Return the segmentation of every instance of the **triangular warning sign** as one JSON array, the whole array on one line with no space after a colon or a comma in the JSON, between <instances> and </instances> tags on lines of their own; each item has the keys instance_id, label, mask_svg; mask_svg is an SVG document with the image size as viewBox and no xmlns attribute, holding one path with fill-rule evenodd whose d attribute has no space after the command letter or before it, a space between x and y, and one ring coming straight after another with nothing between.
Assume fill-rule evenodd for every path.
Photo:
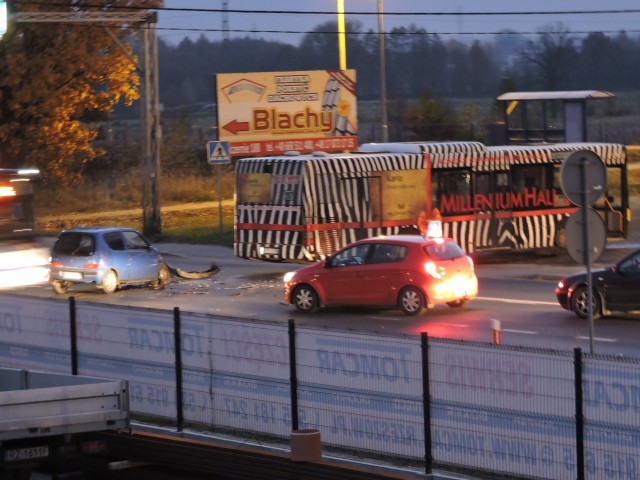
<instances>
[{"instance_id":1,"label":"triangular warning sign","mask_svg":"<svg viewBox=\"0 0 640 480\"><path fill-rule=\"evenodd\" d=\"M210 159L215 160L227 160L228 158L228 154L220 143L217 143L214 148L213 152L211 154Z\"/></svg>"},{"instance_id":2,"label":"triangular warning sign","mask_svg":"<svg viewBox=\"0 0 640 480\"><path fill-rule=\"evenodd\" d=\"M229 148L228 142L207 142L208 163L213 164L223 164L230 163Z\"/></svg>"}]
</instances>

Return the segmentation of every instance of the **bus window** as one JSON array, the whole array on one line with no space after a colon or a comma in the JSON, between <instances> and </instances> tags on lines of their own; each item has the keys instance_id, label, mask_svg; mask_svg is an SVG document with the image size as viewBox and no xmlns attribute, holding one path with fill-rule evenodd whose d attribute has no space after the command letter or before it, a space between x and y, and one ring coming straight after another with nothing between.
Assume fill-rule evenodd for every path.
<instances>
[{"instance_id":1,"label":"bus window","mask_svg":"<svg viewBox=\"0 0 640 480\"><path fill-rule=\"evenodd\" d=\"M434 172L432 181L434 186L433 207L437 208L443 214L458 214L472 211L471 194L472 196L471 172L467 170L451 170L447 171Z\"/></svg>"},{"instance_id":2,"label":"bus window","mask_svg":"<svg viewBox=\"0 0 640 480\"><path fill-rule=\"evenodd\" d=\"M553 178L552 182L553 188L555 192L555 202L554 206L559 207L563 207L570 206L571 203L564 193L562 186L561 171L561 164L555 164L553 168Z\"/></svg>"},{"instance_id":3,"label":"bus window","mask_svg":"<svg viewBox=\"0 0 640 480\"><path fill-rule=\"evenodd\" d=\"M491 191L490 173L486 172L476 173L475 179L476 177L476 195L480 195L488 197L492 190Z\"/></svg>"},{"instance_id":4,"label":"bus window","mask_svg":"<svg viewBox=\"0 0 640 480\"><path fill-rule=\"evenodd\" d=\"M538 165L529 165L525 166L514 166L512 170L514 193L522 193L526 190L530 191L535 188L538 192L546 183L544 173L544 166Z\"/></svg>"}]
</instances>

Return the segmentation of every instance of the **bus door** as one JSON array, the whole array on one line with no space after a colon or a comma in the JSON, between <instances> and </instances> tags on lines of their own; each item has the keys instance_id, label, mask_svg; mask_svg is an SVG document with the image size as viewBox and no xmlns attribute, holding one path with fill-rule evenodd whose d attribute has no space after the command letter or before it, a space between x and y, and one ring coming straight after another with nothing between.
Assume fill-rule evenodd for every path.
<instances>
[{"instance_id":1,"label":"bus door","mask_svg":"<svg viewBox=\"0 0 640 480\"><path fill-rule=\"evenodd\" d=\"M379 177L357 177L343 176L341 196L343 235L345 244L377 234L374 230L380 227L380 212L382 197L380 188L381 183Z\"/></svg>"},{"instance_id":2,"label":"bus door","mask_svg":"<svg viewBox=\"0 0 640 480\"><path fill-rule=\"evenodd\" d=\"M607 167L607 187L606 194L597 201L594 207L603 219L607 232L607 237L627 237L628 215L629 210L626 171L623 167L615 166L613 167Z\"/></svg>"},{"instance_id":3,"label":"bus door","mask_svg":"<svg viewBox=\"0 0 640 480\"><path fill-rule=\"evenodd\" d=\"M510 209L504 207L504 196L509 189L509 173L505 171L475 172L474 206L475 220L475 232L474 245L477 250L498 248L502 246L501 233L510 230L506 227L512 223L512 214Z\"/></svg>"}]
</instances>

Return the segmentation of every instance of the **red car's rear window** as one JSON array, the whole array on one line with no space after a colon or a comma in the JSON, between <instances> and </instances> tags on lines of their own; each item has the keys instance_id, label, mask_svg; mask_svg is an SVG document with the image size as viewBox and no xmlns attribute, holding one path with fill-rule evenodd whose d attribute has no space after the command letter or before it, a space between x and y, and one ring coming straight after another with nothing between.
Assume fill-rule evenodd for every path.
<instances>
[{"instance_id":1,"label":"red car's rear window","mask_svg":"<svg viewBox=\"0 0 640 480\"><path fill-rule=\"evenodd\" d=\"M435 243L425 246L425 250L428 256L434 260L450 260L462 257L465 255L460 246L456 243L452 241L449 241L441 243Z\"/></svg>"}]
</instances>

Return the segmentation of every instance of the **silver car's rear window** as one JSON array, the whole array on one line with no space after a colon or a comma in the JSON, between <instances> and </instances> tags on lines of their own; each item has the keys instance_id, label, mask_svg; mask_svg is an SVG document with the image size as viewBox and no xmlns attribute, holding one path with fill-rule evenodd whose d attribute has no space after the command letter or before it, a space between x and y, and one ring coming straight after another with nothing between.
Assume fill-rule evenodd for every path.
<instances>
[{"instance_id":1,"label":"silver car's rear window","mask_svg":"<svg viewBox=\"0 0 640 480\"><path fill-rule=\"evenodd\" d=\"M93 236L85 233L75 232L61 233L54 246L53 249L54 254L58 254L78 256L90 256L94 254L95 250L95 240Z\"/></svg>"}]
</instances>

